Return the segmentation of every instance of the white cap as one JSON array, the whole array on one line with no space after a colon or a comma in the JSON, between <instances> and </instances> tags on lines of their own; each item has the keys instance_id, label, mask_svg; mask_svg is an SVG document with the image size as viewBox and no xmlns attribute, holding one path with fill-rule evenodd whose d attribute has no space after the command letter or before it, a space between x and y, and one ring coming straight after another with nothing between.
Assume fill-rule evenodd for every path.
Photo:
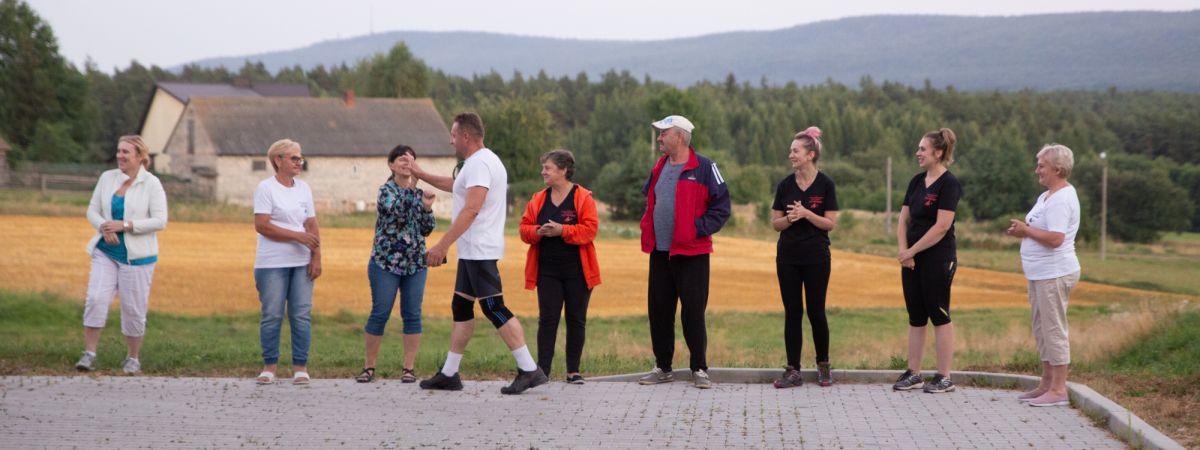
<instances>
[{"instance_id":1,"label":"white cap","mask_svg":"<svg viewBox=\"0 0 1200 450\"><path fill-rule=\"evenodd\" d=\"M690 120L682 116L676 115L671 115L651 124L652 126L661 130L665 130L674 127L679 128L690 133L694 130L694 126Z\"/></svg>"}]
</instances>

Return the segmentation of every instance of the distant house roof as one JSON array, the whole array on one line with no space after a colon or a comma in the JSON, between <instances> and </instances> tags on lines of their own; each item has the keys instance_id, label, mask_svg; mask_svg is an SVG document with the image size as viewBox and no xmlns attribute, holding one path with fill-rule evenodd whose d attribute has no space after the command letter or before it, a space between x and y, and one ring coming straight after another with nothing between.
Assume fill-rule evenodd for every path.
<instances>
[{"instance_id":1,"label":"distant house roof","mask_svg":"<svg viewBox=\"0 0 1200 450\"><path fill-rule=\"evenodd\" d=\"M186 83L181 82L157 82L156 86L186 104L192 97L310 97L311 94L307 85L299 84L280 84L276 83L260 84L243 87L227 84Z\"/></svg>"},{"instance_id":2,"label":"distant house roof","mask_svg":"<svg viewBox=\"0 0 1200 450\"><path fill-rule=\"evenodd\" d=\"M305 84L261 83L263 84L253 84L250 88L262 96L267 97L311 97L309 86Z\"/></svg>"},{"instance_id":3,"label":"distant house roof","mask_svg":"<svg viewBox=\"0 0 1200 450\"><path fill-rule=\"evenodd\" d=\"M219 155L264 155L268 147L278 139L288 138L299 142L306 156L374 156L385 155L398 144L405 144L414 148L419 156L454 156L447 127L430 99L360 98L349 105L340 98L252 97L198 97L189 102L197 120L210 136Z\"/></svg>"}]
</instances>

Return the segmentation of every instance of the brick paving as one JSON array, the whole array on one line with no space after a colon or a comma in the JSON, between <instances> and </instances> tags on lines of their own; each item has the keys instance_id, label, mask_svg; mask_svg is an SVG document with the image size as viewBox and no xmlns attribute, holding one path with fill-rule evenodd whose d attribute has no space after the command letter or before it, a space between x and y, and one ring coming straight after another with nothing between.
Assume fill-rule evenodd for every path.
<instances>
[{"instance_id":1,"label":"brick paving","mask_svg":"<svg viewBox=\"0 0 1200 450\"><path fill-rule=\"evenodd\" d=\"M955 393L936 395L913 392L898 393L881 384L840 384L826 389L811 385L781 391L765 384L717 384L715 390L698 390L681 381L652 387L623 382L593 382L580 386L555 381L518 396L500 395L501 381L467 381L463 392L431 392L391 379L361 386L352 380L315 379L309 387L292 386L289 379L272 386L257 386L252 380L220 378L103 377L0 377L0 448L635 448L912 448L1126 448L1123 444L1073 408L1032 408L1017 402L1014 391L962 387Z\"/></svg>"}]
</instances>

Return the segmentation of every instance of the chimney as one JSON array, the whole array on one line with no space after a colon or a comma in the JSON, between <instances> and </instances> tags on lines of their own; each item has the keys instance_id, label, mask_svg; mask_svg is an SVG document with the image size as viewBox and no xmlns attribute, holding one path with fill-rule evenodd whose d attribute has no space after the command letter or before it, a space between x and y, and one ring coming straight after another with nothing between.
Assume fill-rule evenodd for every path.
<instances>
[{"instance_id":1,"label":"chimney","mask_svg":"<svg viewBox=\"0 0 1200 450\"><path fill-rule=\"evenodd\" d=\"M345 90L343 98L345 103L347 107L351 108L355 107L356 99L354 90Z\"/></svg>"}]
</instances>

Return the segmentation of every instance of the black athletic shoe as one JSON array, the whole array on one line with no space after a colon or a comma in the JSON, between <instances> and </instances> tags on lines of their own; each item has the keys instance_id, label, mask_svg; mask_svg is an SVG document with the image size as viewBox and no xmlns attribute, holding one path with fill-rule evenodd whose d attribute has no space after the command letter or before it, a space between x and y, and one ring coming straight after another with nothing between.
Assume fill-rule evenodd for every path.
<instances>
[{"instance_id":1,"label":"black athletic shoe","mask_svg":"<svg viewBox=\"0 0 1200 450\"><path fill-rule=\"evenodd\" d=\"M565 382L569 384L573 384L580 385L585 384L585 380L580 374L577 374L566 377Z\"/></svg>"},{"instance_id":2,"label":"black athletic shoe","mask_svg":"<svg viewBox=\"0 0 1200 450\"><path fill-rule=\"evenodd\" d=\"M924 381L919 374L914 374L910 368L904 372L897 380L893 387L894 390L901 391L905 391L920 388L924 385Z\"/></svg>"},{"instance_id":3,"label":"black athletic shoe","mask_svg":"<svg viewBox=\"0 0 1200 450\"><path fill-rule=\"evenodd\" d=\"M520 394L526 390L548 382L550 380L539 368L528 372L517 369L518 374L510 385L502 388L501 391L502 394L511 395Z\"/></svg>"},{"instance_id":4,"label":"black athletic shoe","mask_svg":"<svg viewBox=\"0 0 1200 450\"><path fill-rule=\"evenodd\" d=\"M930 383L925 384L923 389L925 393L943 393L955 391L956 387L949 377L944 376L939 373L934 376Z\"/></svg>"},{"instance_id":5,"label":"black athletic shoe","mask_svg":"<svg viewBox=\"0 0 1200 450\"><path fill-rule=\"evenodd\" d=\"M421 389L434 390L441 390L458 391L463 389L463 385L460 376L456 372L453 376L447 377L441 371L437 371L430 379L422 380L419 384Z\"/></svg>"},{"instance_id":6,"label":"black athletic shoe","mask_svg":"<svg viewBox=\"0 0 1200 450\"><path fill-rule=\"evenodd\" d=\"M773 386L776 388L788 388L801 386L803 383L801 372L798 368L791 366L787 366L781 379L774 381Z\"/></svg>"}]
</instances>

